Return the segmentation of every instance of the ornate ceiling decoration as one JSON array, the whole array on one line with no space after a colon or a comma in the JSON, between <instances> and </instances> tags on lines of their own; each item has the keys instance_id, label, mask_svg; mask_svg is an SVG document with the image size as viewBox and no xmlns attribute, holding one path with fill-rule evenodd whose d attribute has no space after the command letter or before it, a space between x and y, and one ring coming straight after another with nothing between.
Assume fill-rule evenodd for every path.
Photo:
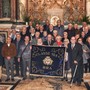
<instances>
[{"instance_id":1,"label":"ornate ceiling decoration","mask_svg":"<svg viewBox=\"0 0 90 90\"><path fill-rule=\"evenodd\" d=\"M53 10L53 13L55 9L56 10L55 8L63 10L63 15L62 13L63 17L62 20L66 21L79 20L83 17L84 14L85 16L85 0L28 0L28 14L29 14L31 19L39 18L37 19L42 20L44 20L50 16L47 12L49 10L47 9L52 10ZM58 16L59 18L59 13Z\"/></svg>"}]
</instances>

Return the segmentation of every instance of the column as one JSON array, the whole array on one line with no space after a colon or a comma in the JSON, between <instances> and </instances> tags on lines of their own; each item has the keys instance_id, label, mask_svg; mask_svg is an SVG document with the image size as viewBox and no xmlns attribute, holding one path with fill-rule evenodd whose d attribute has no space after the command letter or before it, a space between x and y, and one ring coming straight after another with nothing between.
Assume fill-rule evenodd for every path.
<instances>
[{"instance_id":1,"label":"column","mask_svg":"<svg viewBox=\"0 0 90 90\"><path fill-rule=\"evenodd\" d=\"M20 4L21 3L19 7L20 9L20 19L22 22L22 13L21 15L22 10L26 8L26 0L19 0Z\"/></svg>"},{"instance_id":2,"label":"column","mask_svg":"<svg viewBox=\"0 0 90 90\"><path fill-rule=\"evenodd\" d=\"M0 18L2 18L2 0L0 0Z\"/></svg>"},{"instance_id":3,"label":"column","mask_svg":"<svg viewBox=\"0 0 90 90\"><path fill-rule=\"evenodd\" d=\"M28 15L28 0L26 0L26 11Z\"/></svg>"},{"instance_id":4,"label":"column","mask_svg":"<svg viewBox=\"0 0 90 90\"><path fill-rule=\"evenodd\" d=\"M86 15L87 14L86 7L87 0L83 0L84 11L84 15Z\"/></svg>"},{"instance_id":5,"label":"column","mask_svg":"<svg viewBox=\"0 0 90 90\"><path fill-rule=\"evenodd\" d=\"M11 0L11 20L16 20L16 0Z\"/></svg>"},{"instance_id":6,"label":"column","mask_svg":"<svg viewBox=\"0 0 90 90\"><path fill-rule=\"evenodd\" d=\"M87 16L90 16L90 0L86 0L86 12Z\"/></svg>"}]
</instances>

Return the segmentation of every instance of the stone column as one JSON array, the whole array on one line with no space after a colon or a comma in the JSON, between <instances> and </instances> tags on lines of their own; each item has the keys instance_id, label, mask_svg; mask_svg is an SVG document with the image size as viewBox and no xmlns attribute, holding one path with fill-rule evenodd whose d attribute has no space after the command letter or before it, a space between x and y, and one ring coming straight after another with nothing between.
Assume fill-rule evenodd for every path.
<instances>
[{"instance_id":1,"label":"stone column","mask_svg":"<svg viewBox=\"0 0 90 90\"><path fill-rule=\"evenodd\" d=\"M2 0L0 0L0 18L2 18Z\"/></svg>"},{"instance_id":2,"label":"stone column","mask_svg":"<svg viewBox=\"0 0 90 90\"><path fill-rule=\"evenodd\" d=\"M87 14L86 12L87 16L90 16L90 0L86 0L86 10Z\"/></svg>"},{"instance_id":3,"label":"stone column","mask_svg":"<svg viewBox=\"0 0 90 90\"><path fill-rule=\"evenodd\" d=\"M16 19L19 20L20 18L20 0L16 0Z\"/></svg>"},{"instance_id":4,"label":"stone column","mask_svg":"<svg viewBox=\"0 0 90 90\"><path fill-rule=\"evenodd\" d=\"M26 0L26 11L28 15L28 0Z\"/></svg>"},{"instance_id":5,"label":"stone column","mask_svg":"<svg viewBox=\"0 0 90 90\"><path fill-rule=\"evenodd\" d=\"M11 0L11 20L16 20L16 0Z\"/></svg>"},{"instance_id":6,"label":"stone column","mask_svg":"<svg viewBox=\"0 0 90 90\"><path fill-rule=\"evenodd\" d=\"M84 10L84 14L85 16L87 12L86 11L86 2L88 1L84 0L83 1Z\"/></svg>"},{"instance_id":7,"label":"stone column","mask_svg":"<svg viewBox=\"0 0 90 90\"><path fill-rule=\"evenodd\" d=\"M21 14L22 10L26 8L26 0L20 0L18 1L22 4L19 6L20 10L20 20L23 21L22 19L22 15Z\"/></svg>"}]
</instances>

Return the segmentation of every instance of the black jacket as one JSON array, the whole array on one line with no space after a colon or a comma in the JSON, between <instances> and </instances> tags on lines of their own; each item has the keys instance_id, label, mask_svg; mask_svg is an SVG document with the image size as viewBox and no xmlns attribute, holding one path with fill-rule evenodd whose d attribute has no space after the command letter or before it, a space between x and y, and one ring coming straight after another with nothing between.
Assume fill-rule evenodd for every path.
<instances>
[{"instance_id":1,"label":"black jacket","mask_svg":"<svg viewBox=\"0 0 90 90\"><path fill-rule=\"evenodd\" d=\"M68 46L68 49L67 49L69 57L70 65L70 66L74 65L74 61L75 59L78 63L79 66L81 64L82 66L83 63L82 53L83 54L82 46L78 43L77 42L72 50L71 46L71 42Z\"/></svg>"},{"instance_id":2,"label":"black jacket","mask_svg":"<svg viewBox=\"0 0 90 90\"><path fill-rule=\"evenodd\" d=\"M4 65L3 64L3 58L1 53L2 51L3 44L4 43L0 42L0 66Z\"/></svg>"},{"instance_id":3,"label":"black jacket","mask_svg":"<svg viewBox=\"0 0 90 90\"><path fill-rule=\"evenodd\" d=\"M50 46L54 44L54 41L52 39L50 45L49 44L48 41L46 41L42 44L47 45L48 45Z\"/></svg>"},{"instance_id":4,"label":"black jacket","mask_svg":"<svg viewBox=\"0 0 90 90\"><path fill-rule=\"evenodd\" d=\"M13 42L15 44L17 51L17 57L20 49L21 44L22 45L24 41L20 40L19 42L17 40L16 38ZM18 44L17 45L17 41L18 43Z\"/></svg>"}]
</instances>

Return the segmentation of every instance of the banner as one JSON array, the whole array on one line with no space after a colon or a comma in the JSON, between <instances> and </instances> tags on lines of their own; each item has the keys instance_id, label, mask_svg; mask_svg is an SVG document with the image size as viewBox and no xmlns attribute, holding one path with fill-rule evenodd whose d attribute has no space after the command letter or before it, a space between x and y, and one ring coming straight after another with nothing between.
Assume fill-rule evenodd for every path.
<instances>
[{"instance_id":1,"label":"banner","mask_svg":"<svg viewBox=\"0 0 90 90\"><path fill-rule=\"evenodd\" d=\"M53 76L58 77L56 76L63 77L64 75L64 56L65 48L63 47L56 47L42 46L38 46L34 45L32 46L31 55L30 69L30 73L31 75L35 75L42 76L40 75L45 76L50 76L55 77Z\"/></svg>"}]
</instances>

